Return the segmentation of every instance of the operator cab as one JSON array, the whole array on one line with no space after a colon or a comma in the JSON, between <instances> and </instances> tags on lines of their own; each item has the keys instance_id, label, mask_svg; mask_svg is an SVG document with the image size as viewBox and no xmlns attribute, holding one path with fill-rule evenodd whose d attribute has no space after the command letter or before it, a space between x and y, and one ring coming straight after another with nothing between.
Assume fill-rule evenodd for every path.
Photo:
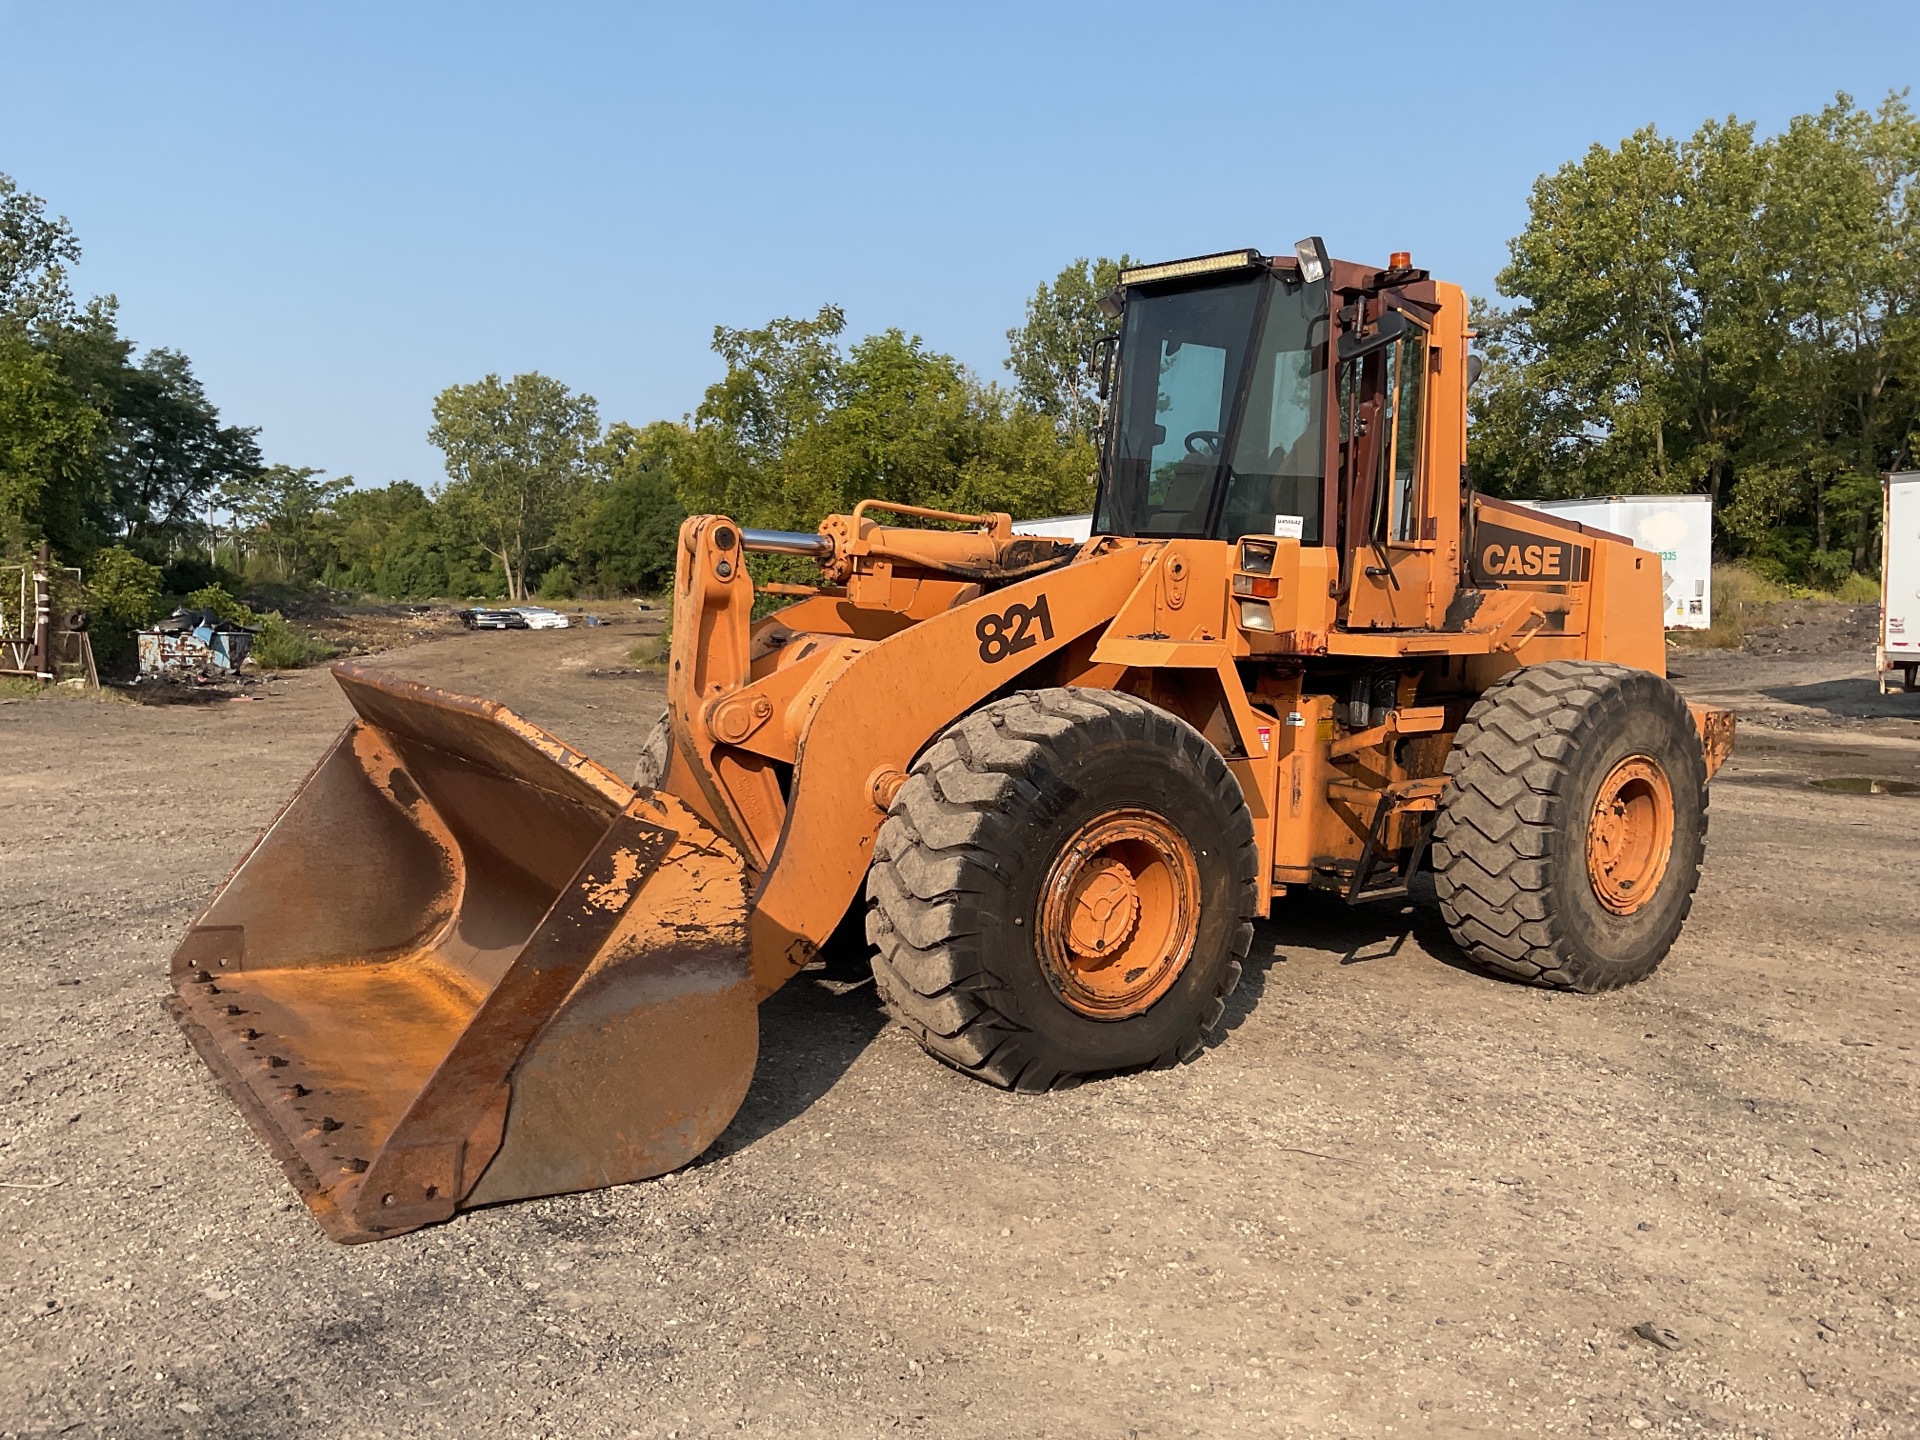
<instances>
[{"instance_id":1,"label":"operator cab","mask_svg":"<svg viewBox=\"0 0 1920 1440\"><path fill-rule=\"evenodd\" d=\"M1123 272L1124 318L1117 341L1116 392L1108 408L1094 534L1229 540L1253 533L1287 535L1307 545L1323 544L1330 298L1324 272L1311 282L1295 260L1268 260L1251 249Z\"/></svg>"}]
</instances>

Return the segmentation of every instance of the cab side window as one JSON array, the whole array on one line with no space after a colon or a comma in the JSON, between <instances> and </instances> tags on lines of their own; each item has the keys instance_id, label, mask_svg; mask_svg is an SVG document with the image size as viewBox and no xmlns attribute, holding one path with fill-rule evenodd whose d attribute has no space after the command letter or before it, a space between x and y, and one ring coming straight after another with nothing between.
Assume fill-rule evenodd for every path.
<instances>
[{"instance_id":1,"label":"cab side window","mask_svg":"<svg viewBox=\"0 0 1920 1440\"><path fill-rule=\"evenodd\" d=\"M1391 478L1392 538L1399 542L1419 541L1422 529L1421 496L1425 381L1428 368L1428 350L1426 333L1415 326L1394 346L1389 355L1388 391L1392 442Z\"/></svg>"}]
</instances>

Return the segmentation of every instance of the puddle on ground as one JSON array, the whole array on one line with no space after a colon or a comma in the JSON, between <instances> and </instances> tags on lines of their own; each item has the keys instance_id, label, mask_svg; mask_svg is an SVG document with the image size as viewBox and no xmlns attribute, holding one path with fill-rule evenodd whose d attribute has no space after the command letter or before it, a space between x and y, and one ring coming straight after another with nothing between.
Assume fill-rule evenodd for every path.
<instances>
[{"instance_id":1,"label":"puddle on ground","mask_svg":"<svg viewBox=\"0 0 1920 1440\"><path fill-rule=\"evenodd\" d=\"M1897 795L1904 796L1920 794L1920 782L1904 781L1855 776L1842 776L1817 779L1810 782L1815 787L1847 794L1868 795Z\"/></svg>"}]
</instances>

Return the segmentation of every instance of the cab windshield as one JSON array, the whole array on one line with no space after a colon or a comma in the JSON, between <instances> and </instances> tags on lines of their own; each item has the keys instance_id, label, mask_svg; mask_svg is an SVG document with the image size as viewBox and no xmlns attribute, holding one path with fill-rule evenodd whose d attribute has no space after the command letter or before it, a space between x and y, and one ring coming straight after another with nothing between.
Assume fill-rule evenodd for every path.
<instances>
[{"instance_id":1,"label":"cab windshield","mask_svg":"<svg viewBox=\"0 0 1920 1440\"><path fill-rule=\"evenodd\" d=\"M1305 544L1319 544L1325 456L1326 372L1326 290L1292 283L1275 272L1259 270L1224 281L1136 290L1129 295L1120 347L1118 382L1095 519L1095 534L1202 537L1228 540L1254 533L1298 536Z\"/></svg>"}]
</instances>

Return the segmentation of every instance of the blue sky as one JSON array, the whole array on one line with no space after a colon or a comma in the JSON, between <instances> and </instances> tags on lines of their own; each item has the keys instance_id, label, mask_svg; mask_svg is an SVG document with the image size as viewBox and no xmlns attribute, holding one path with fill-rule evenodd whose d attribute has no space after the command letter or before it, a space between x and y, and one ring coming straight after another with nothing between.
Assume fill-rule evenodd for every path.
<instances>
[{"instance_id":1,"label":"blue sky","mask_svg":"<svg viewBox=\"0 0 1920 1440\"><path fill-rule=\"evenodd\" d=\"M1404 249L1440 275L1488 292L1536 175L1648 122L1684 135L1706 117L1737 114L1769 131L1845 89L1870 104L1920 67L1920 3L1342 4L713 5L97 4L0 1L0 168L71 219L85 247L78 288L119 295L126 334L186 351L228 420L260 425L267 458L379 482L441 478L426 432L434 393L488 373L540 369L598 397L606 420L680 417L719 373L711 330L843 304L854 334L898 325L995 379L1026 295L1078 254L1168 257L1251 243L1272 252L1311 232L1356 260Z\"/></svg>"}]
</instances>

